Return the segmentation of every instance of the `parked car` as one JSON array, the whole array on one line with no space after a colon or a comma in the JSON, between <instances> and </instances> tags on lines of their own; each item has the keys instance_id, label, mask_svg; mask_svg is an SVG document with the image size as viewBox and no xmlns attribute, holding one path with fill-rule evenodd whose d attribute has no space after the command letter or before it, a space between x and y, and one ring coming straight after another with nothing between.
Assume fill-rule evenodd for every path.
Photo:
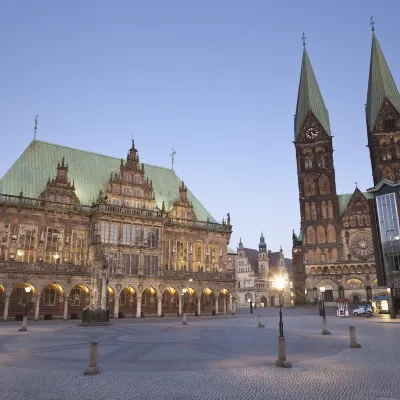
<instances>
[{"instance_id":1,"label":"parked car","mask_svg":"<svg viewBox=\"0 0 400 400\"><path fill-rule=\"evenodd\" d=\"M366 315L371 316L373 311L372 310L371 306L367 305L360 305L355 309L353 311L353 315L356 316L363 314L368 314Z\"/></svg>"}]
</instances>

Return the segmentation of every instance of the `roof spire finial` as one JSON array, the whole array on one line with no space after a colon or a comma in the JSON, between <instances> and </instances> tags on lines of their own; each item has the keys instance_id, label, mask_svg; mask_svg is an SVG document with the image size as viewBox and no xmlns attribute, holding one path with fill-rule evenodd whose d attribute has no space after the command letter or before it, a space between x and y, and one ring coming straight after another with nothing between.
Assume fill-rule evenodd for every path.
<instances>
[{"instance_id":1,"label":"roof spire finial","mask_svg":"<svg viewBox=\"0 0 400 400\"><path fill-rule=\"evenodd\" d=\"M373 19L373 16L371 16L370 20L370 24L372 32L374 32L375 28L374 27L375 23Z\"/></svg>"},{"instance_id":2,"label":"roof spire finial","mask_svg":"<svg viewBox=\"0 0 400 400\"><path fill-rule=\"evenodd\" d=\"M37 130L38 124L38 116L37 114L35 118L34 133L34 142L36 139Z\"/></svg>"},{"instance_id":3,"label":"roof spire finial","mask_svg":"<svg viewBox=\"0 0 400 400\"><path fill-rule=\"evenodd\" d=\"M174 157L176 153L177 152L173 149L172 148L172 152L170 156L172 157L172 170L174 170Z\"/></svg>"},{"instance_id":4,"label":"roof spire finial","mask_svg":"<svg viewBox=\"0 0 400 400\"><path fill-rule=\"evenodd\" d=\"M357 189L358 186L358 182L356 182L358 181L354 182L356 186Z\"/></svg>"},{"instance_id":5,"label":"roof spire finial","mask_svg":"<svg viewBox=\"0 0 400 400\"><path fill-rule=\"evenodd\" d=\"M306 39L305 34L304 31L301 38L302 40L304 48L306 45L306 41L307 37Z\"/></svg>"}]
</instances>

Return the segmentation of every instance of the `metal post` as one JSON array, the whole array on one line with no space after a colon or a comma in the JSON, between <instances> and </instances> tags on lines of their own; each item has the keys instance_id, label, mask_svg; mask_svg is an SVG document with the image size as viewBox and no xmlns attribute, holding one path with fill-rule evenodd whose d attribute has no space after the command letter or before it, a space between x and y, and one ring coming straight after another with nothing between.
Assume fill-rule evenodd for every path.
<instances>
[{"instance_id":1,"label":"metal post","mask_svg":"<svg viewBox=\"0 0 400 400\"><path fill-rule=\"evenodd\" d=\"M282 311L282 295L280 291L279 293L279 328L279 337L284 337L283 328Z\"/></svg>"}]
</instances>

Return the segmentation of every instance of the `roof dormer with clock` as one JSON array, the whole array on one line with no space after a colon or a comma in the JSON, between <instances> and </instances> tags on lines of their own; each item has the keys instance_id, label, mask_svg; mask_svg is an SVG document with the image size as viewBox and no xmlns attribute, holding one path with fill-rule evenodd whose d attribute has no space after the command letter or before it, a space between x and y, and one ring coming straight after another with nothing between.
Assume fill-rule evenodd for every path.
<instances>
[{"instance_id":1,"label":"roof dormer with clock","mask_svg":"<svg viewBox=\"0 0 400 400\"><path fill-rule=\"evenodd\" d=\"M300 80L295 119L295 136L294 141L296 152L299 192L299 199L301 211L301 226L304 248L304 254L318 254L318 258L306 260L306 264L323 262L327 263L338 261L340 250L340 228L338 212L338 198L336 194L335 172L333 161L333 147L328 114L305 47L304 47Z\"/></svg>"}]
</instances>

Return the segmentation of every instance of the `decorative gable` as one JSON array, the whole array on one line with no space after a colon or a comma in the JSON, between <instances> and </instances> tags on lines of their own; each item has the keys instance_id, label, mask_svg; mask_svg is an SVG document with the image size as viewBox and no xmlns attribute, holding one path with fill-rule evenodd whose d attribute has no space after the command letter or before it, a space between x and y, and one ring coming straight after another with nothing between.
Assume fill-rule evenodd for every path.
<instances>
[{"instance_id":1,"label":"decorative gable","mask_svg":"<svg viewBox=\"0 0 400 400\"><path fill-rule=\"evenodd\" d=\"M187 188L182 180L182 183L179 188L179 198L174 201L172 209L170 212L171 218L178 218L190 220L195 220L196 217L192 203L188 202L187 192Z\"/></svg>"},{"instance_id":2,"label":"decorative gable","mask_svg":"<svg viewBox=\"0 0 400 400\"><path fill-rule=\"evenodd\" d=\"M370 227L370 215L368 201L361 191L357 188L356 188L343 214L341 219L343 228Z\"/></svg>"},{"instance_id":3,"label":"decorative gable","mask_svg":"<svg viewBox=\"0 0 400 400\"><path fill-rule=\"evenodd\" d=\"M42 193L40 197L50 201L73 204L80 202L75 192L75 186L73 181L72 185L68 179L68 165L65 164L65 160L63 156L61 163L62 164L58 163L57 168L57 173L56 177L51 180L49 176L45 189Z\"/></svg>"}]
</instances>

